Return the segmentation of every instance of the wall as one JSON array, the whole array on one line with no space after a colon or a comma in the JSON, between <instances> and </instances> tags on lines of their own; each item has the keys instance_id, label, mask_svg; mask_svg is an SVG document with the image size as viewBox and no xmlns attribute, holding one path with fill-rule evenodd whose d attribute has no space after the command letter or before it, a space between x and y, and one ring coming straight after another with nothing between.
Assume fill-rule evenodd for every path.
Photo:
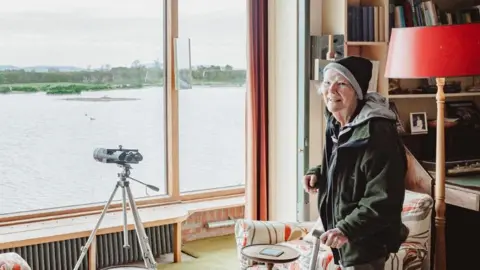
<instances>
[{"instance_id":1,"label":"wall","mask_svg":"<svg viewBox=\"0 0 480 270\"><path fill-rule=\"evenodd\" d=\"M298 14L297 1L287 0L268 0L269 8L269 94L269 170L270 186L269 193L269 220L292 221L296 220L297 161L297 71L298 67L297 50L297 30ZM345 27L343 17L345 13L345 5L343 1L333 0L311 0L312 13L311 22L317 24L311 28L313 34L344 33ZM310 130L310 165L317 165L321 159L322 148L321 129L323 115L319 106L321 99L311 87L310 114L311 123ZM315 203L310 203L312 220L318 216ZM315 202L317 198L313 196L310 202Z\"/></svg>"},{"instance_id":2,"label":"wall","mask_svg":"<svg viewBox=\"0 0 480 270\"><path fill-rule=\"evenodd\" d=\"M296 221L297 157L297 81L297 1L287 0L268 0L269 32L268 42L269 46L269 57L268 61L269 69L269 101L268 105L269 131L269 219L280 221Z\"/></svg>"},{"instance_id":3,"label":"wall","mask_svg":"<svg viewBox=\"0 0 480 270\"><path fill-rule=\"evenodd\" d=\"M346 8L345 1L331 0L310 0L310 22L310 34L318 36L332 34L345 34L345 21L344 17L346 13ZM324 127L324 107L322 97L318 94L312 80L310 86L310 92L309 133L309 166L312 167L321 164L323 151ZM310 220L315 220L318 218L317 195L310 195Z\"/></svg>"},{"instance_id":4,"label":"wall","mask_svg":"<svg viewBox=\"0 0 480 270\"><path fill-rule=\"evenodd\" d=\"M236 207L209 211L197 212L191 215L187 220L183 222L182 227L182 241L185 242L206 238L225 235L232 234L234 233L234 225L220 228L212 228L210 229L206 227L207 222L218 221L224 221L230 219L242 219L244 216L244 207L242 206L240 207Z\"/></svg>"},{"instance_id":5,"label":"wall","mask_svg":"<svg viewBox=\"0 0 480 270\"><path fill-rule=\"evenodd\" d=\"M323 149L324 133L324 115L323 113L324 109L322 97L317 91L312 80L310 84L310 104L309 121L310 125L309 130L309 167L313 167L321 164L322 158ZM316 194L312 194L309 201L310 203L310 220L316 220L318 217L317 196Z\"/></svg>"}]
</instances>

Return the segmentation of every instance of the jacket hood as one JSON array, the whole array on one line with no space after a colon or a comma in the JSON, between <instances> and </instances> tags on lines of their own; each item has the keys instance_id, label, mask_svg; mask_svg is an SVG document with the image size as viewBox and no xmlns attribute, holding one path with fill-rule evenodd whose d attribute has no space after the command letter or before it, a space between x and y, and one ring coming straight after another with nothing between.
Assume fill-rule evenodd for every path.
<instances>
[{"instance_id":1,"label":"jacket hood","mask_svg":"<svg viewBox=\"0 0 480 270\"><path fill-rule=\"evenodd\" d=\"M351 122L346 125L346 127L353 127L358 126L368 121L373 118L382 118L394 121L396 121L396 116L394 112L390 110L388 102L386 98L375 92L367 93L365 97L365 103L359 113Z\"/></svg>"},{"instance_id":2,"label":"jacket hood","mask_svg":"<svg viewBox=\"0 0 480 270\"><path fill-rule=\"evenodd\" d=\"M370 137L370 129L368 124L371 119L377 118L381 118L389 120L393 122L397 120L396 114L390 109L386 98L377 93L373 92L366 94L364 102L365 102L356 117L340 131L339 136L350 134L348 137L347 141L343 142L344 146L353 146L360 145L368 141ZM334 121L335 121L333 115L325 108L329 125Z\"/></svg>"}]
</instances>

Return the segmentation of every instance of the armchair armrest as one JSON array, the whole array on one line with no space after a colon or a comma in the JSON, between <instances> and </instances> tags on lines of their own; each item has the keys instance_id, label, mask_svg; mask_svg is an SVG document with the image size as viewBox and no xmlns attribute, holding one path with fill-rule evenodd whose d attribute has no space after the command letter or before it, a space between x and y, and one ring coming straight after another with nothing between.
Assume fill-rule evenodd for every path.
<instances>
[{"instance_id":1,"label":"armchair armrest","mask_svg":"<svg viewBox=\"0 0 480 270\"><path fill-rule=\"evenodd\" d=\"M237 246L243 247L256 244L275 244L293 240L303 238L314 226L316 222L289 222L267 221L263 221L243 219L239 219L236 223L235 228L235 234Z\"/></svg>"}]
</instances>

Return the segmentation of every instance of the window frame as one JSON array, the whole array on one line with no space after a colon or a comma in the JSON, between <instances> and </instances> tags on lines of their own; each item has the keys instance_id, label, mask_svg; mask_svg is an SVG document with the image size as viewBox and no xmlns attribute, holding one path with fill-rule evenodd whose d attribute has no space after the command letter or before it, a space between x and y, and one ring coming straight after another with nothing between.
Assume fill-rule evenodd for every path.
<instances>
[{"instance_id":1,"label":"window frame","mask_svg":"<svg viewBox=\"0 0 480 270\"><path fill-rule=\"evenodd\" d=\"M167 194L159 196L135 199L138 208L152 207L162 205L176 204L191 201L212 200L221 198L237 196L245 194L245 186L229 187L203 190L180 193L179 182L179 142L178 101L178 91L175 87L175 72L174 49L175 40L178 36L178 0L163 0L164 16L163 20L164 24L164 48L163 53L164 57L163 64L164 75L165 109L165 115L166 119L165 124L166 137L165 141L166 151L166 186ZM105 206L104 203L86 204L62 207L48 210L35 210L23 212L0 214L0 226L11 225L33 222L52 220L62 218L68 218L87 215L100 214ZM108 212L113 212L122 211L122 203L114 201L110 206Z\"/></svg>"}]
</instances>

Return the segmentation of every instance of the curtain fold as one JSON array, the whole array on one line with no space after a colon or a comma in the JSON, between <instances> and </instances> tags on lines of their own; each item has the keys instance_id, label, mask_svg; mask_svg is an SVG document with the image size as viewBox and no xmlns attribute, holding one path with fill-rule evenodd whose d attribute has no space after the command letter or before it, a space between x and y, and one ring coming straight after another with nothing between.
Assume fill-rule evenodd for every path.
<instances>
[{"instance_id":1,"label":"curtain fold","mask_svg":"<svg viewBox=\"0 0 480 270\"><path fill-rule=\"evenodd\" d=\"M268 108L268 19L268 0L248 0L248 80L247 101L247 143L247 151L246 160L247 164L246 197L246 210L245 217L250 219L259 220L268 220Z\"/></svg>"}]
</instances>

